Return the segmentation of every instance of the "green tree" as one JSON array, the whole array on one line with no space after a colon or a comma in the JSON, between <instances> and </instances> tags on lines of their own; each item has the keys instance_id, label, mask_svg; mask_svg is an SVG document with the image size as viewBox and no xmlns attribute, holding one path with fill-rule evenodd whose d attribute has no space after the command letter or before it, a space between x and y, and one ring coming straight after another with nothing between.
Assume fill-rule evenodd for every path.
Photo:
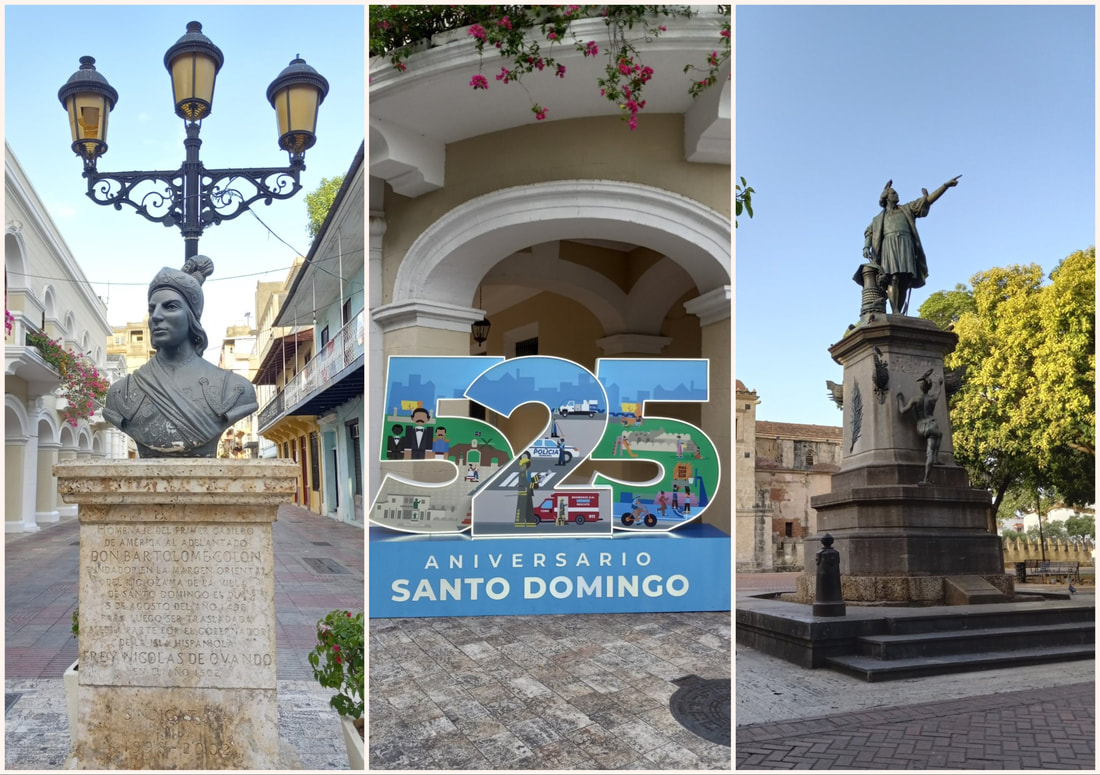
<instances>
[{"instance_id":1,"label":"green tree","mask_svg":"<svg viewBox=\"0 0 1100 775\"><path fill-rule=\"evenodd\" d=\"M967 469L974 484L991 490L995 516L1010 491L1020 490L1011 502L1034 503L1036 488L1057 491L1060 500L1075 506L1093 501L1095 490L1095 340L1093 319L1095 312L1095 249L1090 248L1065 258L1052 273L1046 286L1041 268L1034 264L991 269L971 277L971 291L960 285L953 291L934 294L922 305L920 314L944 327L952 325L959 338L958 348L944 362L947 369L966 367L964 384L950 405L955 458Z\"/></svg>"},{"instance_id":2,"label":"green tree","mask_svg":"<svg viewBox=\"0 0 1100 775\"><path fill-rule=\"evenodd\" d=\"M950 330L963 314L969 312L976 312L976 307L972 293L968 290L966 285L960 283L951 291L938 291L932 294L920 307L920 316L937 324L941 329Z\"/></svg>"},{"instance_id":3,"label":"green tree","mask_svg":"<svg viewBox=\"0 0 1100 775\"><path fill-rule=\"evenodd\" d=\"M1071 536L1083 536L1095 539L1095 520L1094 515L1088 515L1076 514L1065 520L1065 526L1067 533Z\"/></svg>"},{"instance_id":4,"label":"green tree","mask_svg":"<svg viewBox=\"0 0 1100 775\"><path fill-rule=\"evenodd\" d=\"M343 182L343 175L331 178L322 178L317 188L305 196L308 218L307 231L311 239L315 238L320 231L322 225Z\"/></svg>"}]
</instances>

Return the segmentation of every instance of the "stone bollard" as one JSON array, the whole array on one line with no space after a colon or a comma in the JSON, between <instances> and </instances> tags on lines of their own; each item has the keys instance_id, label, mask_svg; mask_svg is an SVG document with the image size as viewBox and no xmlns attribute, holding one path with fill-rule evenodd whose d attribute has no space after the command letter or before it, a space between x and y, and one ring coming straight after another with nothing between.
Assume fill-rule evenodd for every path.
<instances>
[{"instance_id":1,"label":"stone bollard","mask_svg":"<svg viewBox=\"0 0 1100 775\"><path fill-rule=\"evenodd\" d=\"M821 540L823 547L816 554L816 592L812 610L813 616L844 616L846 612L841 590L839 559L839 552L831 547L835 539L827 532Z\"/></svg>"}]
</instances>

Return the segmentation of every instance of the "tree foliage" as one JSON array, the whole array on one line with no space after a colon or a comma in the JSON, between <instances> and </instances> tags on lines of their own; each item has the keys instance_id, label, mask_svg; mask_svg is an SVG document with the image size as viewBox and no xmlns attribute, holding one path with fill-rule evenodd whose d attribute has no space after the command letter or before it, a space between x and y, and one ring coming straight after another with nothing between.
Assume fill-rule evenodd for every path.
<instances>
[{"instance_id":1,"label":"tree foliage","mask_svg":"<svg viewBox=\"0 0 1100 775\"><path fill-rule=\"evenodd\" d=\"M737 219L745 212L751 218L753 217L752 200L752 196L755 192L753 188L748 185L745 177L740 177L740 182L736 184L735 201L735 229L738 225Z\"/></svg>"},{"instance_id":2,"label":"tree foliage","mask_svg":"<svg viewBox=\"0 0 1100 775\"><path fill-rule=\"evenodd\" d=\"M1082 536L1095 539L1095 519L1093 515L1076 514L1065 520L1064 524L1067 532L1070 536Z\"/></svg>"},{"instance_id":3,"label":"tree foliage","mask_svg":"<svg viewBox=\"0 0 1100 775\"><path fill-rule=\"evenodd\" d=\"M320 230L336 196L342 185L344 179L342 175L331 178L322 178L316 189L306 195L305 200L307 208L308 218L307 230L311 239L316 237Z\"/></svg>"},{"instance_id":4,"label":"tree foliage","mask_svg":"<svg viewBox=\"0 0 1100 775\"><path fill-rule=\"evenodd\" d=\"M967 368L963 386L950 405L955 459L969 471L973 483L992 491L995 514L1009 491L1019 487L1024 503L1038 488L1055 489L1059 500L1071 505L1091 503L1095 496L1095 248L1070 254L1050 274L1047 285L1041 268L1035 264L990 269L972 276L970 290L960 284L952 291L933 294L921 307L920 314L943 327L952 325L959 338L958 348L946 359L945 368Z\"/></svg>"}]
</instances>

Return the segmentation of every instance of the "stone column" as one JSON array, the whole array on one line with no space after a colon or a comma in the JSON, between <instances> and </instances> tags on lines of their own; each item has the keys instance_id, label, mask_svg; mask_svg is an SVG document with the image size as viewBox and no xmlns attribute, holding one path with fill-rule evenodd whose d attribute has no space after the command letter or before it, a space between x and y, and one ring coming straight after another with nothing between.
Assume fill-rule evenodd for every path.
<instances>
[{"instance_id":1,"label":"stone column","mask_svg":"<svg viewBox=\"0 0 1100 775\"><path fill-rule=\"evenodd\" d=\"M56 483L53 476L53 467L58 461L59 444L39 442L36 478L36 491L35 520L37 524L60 521L60 514L57 504L57 492Z\"/></svg>"},{"instance_id":2,"label":"stone column","mask_svg":"<svg viewBox=\"0 0 1100 775\"><path fill-rule=\"evenodd\" d=\"M25 442L8 438L5 445L5 483L4 487L5 533L19 533L24 531L22 513L23 493L21 484L23 472L23 458L25 451Z\"/></svg>"},{"instance_id":3,"label":"stone column","mask_svg":"<svg viewBox=\"0 0 1100 775\"><path fill-rule=\"evenodd\" d=\"M278 761L278 730L272 526L278 506L291 500L296 467L290 461L213 459L93 461L83 459L59 463L55 469L62 496L80 505L80 564L79 713L73 753L75 767L86 769L276 769Z\"/></svg>"},{"instance_id":4,"label":"stone column","mask_svg":"<svg viewBox=\"0 0 1100 775\"><path fill-rule=\"evenodd\" d=\"M701 426L711 439L718 453L722 474L720 486L711 501L704 516L704 521L718 527L728 534L732 533L733 491L733 468L731 464L732 438L732 352L731 321L732 317L731 286L725 284L685 303L685 311L699 317L701 329L701 355L709 360L709 400L704 406Z\"/></svg>"},{"instance_id":5,"label":"stone column","mask_svg":"<svg viewBox=\"0 0 1100 775\"><path fill-rule=\"evenodd\" d=\"M27 401L31 407L27 441L23 448L22 471L22 480L19 484L21 495L22 532L34 532L40 529L35 520L37 489L36 483L38 474L38 407L41 397Z\"/></svg>"}]
</instances>

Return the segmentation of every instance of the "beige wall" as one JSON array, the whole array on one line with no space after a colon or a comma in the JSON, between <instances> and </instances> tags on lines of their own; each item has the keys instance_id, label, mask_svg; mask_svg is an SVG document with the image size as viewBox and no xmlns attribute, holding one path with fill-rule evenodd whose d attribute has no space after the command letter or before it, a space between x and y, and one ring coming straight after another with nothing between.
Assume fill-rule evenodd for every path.
<instances>
[{"instance_id":1,"label":"beige wall","mask_svg":"<svg viewBox=\"0 0 1100 775\"><path fill-rule=\"evenodd\" d=\"M683 160L682 115L653 115L647 117L645 131L632 132L616 117L587 118L524 126L453 143L446 148L445 187L413 199L394 194L387 186L385 206L387 223L383 254L383 304L392 301L392 291L400 260L416 238L434 222L459 205L478 196L509 187L565 179L610 179L654 186L687 196L727 216L731 216L729 166L689 163Z\"/></svg>"}]
</instances>

